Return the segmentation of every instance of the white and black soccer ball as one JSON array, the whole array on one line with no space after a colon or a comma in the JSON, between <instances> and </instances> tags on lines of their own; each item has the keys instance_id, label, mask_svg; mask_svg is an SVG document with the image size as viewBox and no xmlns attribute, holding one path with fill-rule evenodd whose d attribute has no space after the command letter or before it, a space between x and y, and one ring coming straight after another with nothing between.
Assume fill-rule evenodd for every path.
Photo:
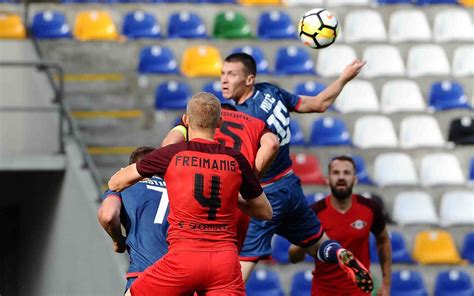
<instances>
[{"instance_id":1,"label":"white and black soccer ball","mask_svg":"<svg viewBox=\"0 0 474 296\"><path fill-rule=\"evenodd\" d=\"M322 8L316 8L305 13L301 19L298 26L300 39L305 45L315 49L319 49L327 47L334 43L339 34L340 26L335 15L328 11Z\"/></svg>"}]
</instances>

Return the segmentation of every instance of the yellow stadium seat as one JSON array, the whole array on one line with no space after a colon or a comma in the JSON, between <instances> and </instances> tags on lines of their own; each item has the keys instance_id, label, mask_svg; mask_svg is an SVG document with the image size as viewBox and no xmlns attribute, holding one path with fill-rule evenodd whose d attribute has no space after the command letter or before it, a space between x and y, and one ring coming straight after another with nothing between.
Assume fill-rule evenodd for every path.
<instances>
[{"instance_id":1,"label":"yellow stadium seat","mask_svg":"<svg viewBox=\"0 0 474 296\"><path fill-rule=\"evenodd\" d=\"M415 244L413 254L414 259L423 264L459 264L463 262L460 257L453 239L449 232L442 230L436 231L425 231L418 233L415 239Z\"/></svg>"},{"instance_id":2,"label":"yellow stadium seat","mask_svg":"<svg viewBox=\"0 0 474 296\"><path fill-rule=\"evenodd\" d=\"M281 0L239 0L240 4L247 5L279 5L281 4Z\"/></svg>"},{"instance_id":3,"label":"yellow stadium seat","mask_svg":"<svg viewBox=\"0 0 474 296\"><path fill-rule=\"evenodd\" d=\"M5 13L0 13L0 39L23 39L26 37L26 33L24 25L23 25L21 17L15 14Z\"/></svg>"},{"instance_id":4,"label":"yellow stadium seat","mask_svg":"<svg viewBox=\"0 0 474 296\"><path fill-rule=\"evenodd\" d=\"M189 48L184 52L181 66L181 70L183 74L189 77L216 77L220 76L221 69L222 63L222 59L219 51L215 47L209 46L198 46Z\"/></svg>"},{"instance_id":5,"label":"yellow stadium seat","mask_svg":"<svg viewBox=\"0 0 474 296\"><path fill-rule=\"evenodd\" d=\"M76 16L74 30L74 37L82 41L99 40L117 40L119 37L115 26L111 17L109 13L105 11L83 11Z\"/></svg>"},{"instance_id":6,"label":"yellow stadium seat","mask_svg":"<svg viewBox=\"0 0 474 296\"><path fill-rule=\"evenodd\" d=\"M459 0L459 3L464 6L469 7L474 7L474 0Z\"/></svg>"}]
</instances>

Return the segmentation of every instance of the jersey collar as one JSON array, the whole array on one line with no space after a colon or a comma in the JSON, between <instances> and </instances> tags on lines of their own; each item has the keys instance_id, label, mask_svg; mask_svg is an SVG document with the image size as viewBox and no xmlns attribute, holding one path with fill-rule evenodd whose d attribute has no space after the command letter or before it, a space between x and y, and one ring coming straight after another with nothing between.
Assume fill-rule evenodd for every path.
<instances>
[{"instance_id":1,"label":"jersey collar","mask_svg":"<svg viewBox=\"0 0 474 296\"><path fill-rule=\"evenodd\" d=\"M220 144L217 141L213 140L209 140L201 138L194 138L191 140L189 141L196 142L206 144Z\"/></svg>"}]
</instances>

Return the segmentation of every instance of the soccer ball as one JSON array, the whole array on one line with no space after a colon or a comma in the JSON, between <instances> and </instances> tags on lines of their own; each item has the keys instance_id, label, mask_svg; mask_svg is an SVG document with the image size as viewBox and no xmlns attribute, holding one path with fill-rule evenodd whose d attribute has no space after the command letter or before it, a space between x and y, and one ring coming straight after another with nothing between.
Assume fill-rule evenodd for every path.
<instances>
[{"instance_id":1,"label":"soccer ball","mask_svg":"<svg viewBox=\"0 0 474 296\"><path fill-rule=\"evenodd\" d=\"M339 34L340 28L337 18L330 12L321 8L313 9L305 13L301 19L298 26L300 38L305 45L315 49L319 49L327 47L334 43Z\"/></svg>"}]
</instances>

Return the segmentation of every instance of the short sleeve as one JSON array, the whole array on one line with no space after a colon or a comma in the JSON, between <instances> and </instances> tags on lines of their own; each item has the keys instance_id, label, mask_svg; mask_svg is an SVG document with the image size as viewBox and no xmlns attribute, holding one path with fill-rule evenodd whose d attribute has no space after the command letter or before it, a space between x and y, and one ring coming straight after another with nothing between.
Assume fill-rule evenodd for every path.
<instances>
[{"instance_id":1,"label":"short sleeve","mask_svg":"<svg viewBox=\"0 0 474 296\"><path fill-rule=\"evenodd\" d=\"M242 183L240 189L241 196L245 199L251 199L256 198L262 194L263 190L258 181L250 165L243 155L239 153L239 154L235 156L236 160L238 161L242 176Z\"/></svg>"},{"instance_id":2,"label":"short sleeve","mask_svg":"<svg viewBox=\"0 0 474 296\"><path fill-rule=\"evenodd\" d=\"M371 231L374 235L378 235L379 234L385 229L386 223L381 207L376 203L372 202L370 207L373 213L373 221L371 229Z\"/></svg>"},{"instance_id":3,"label":"short sleeve","mask_svg":"<svg viewBox=\"0 0 474 296\"><path fill-rule=\"evenodd\" d=\"M114 196L120 198L118 199L122 200L122 196L121 193L112 191L113 190L108 189L102 194L101 199L104 200L107 198Z\"/></svg>"},{"instance_id":4,"label":"short sleeve","mask_svg":"<svg viewBox=\"0 0 474 296\"><path fill-rule=\"evenodd\" d=\"M293 111L297 111L299 106L301 103L301 98L297 95L291 93L281 88L276 87L277 89L277 95L284 103L288 110Z\"/></svg>"},{"instance_id":5,"label":"short sleeve","mask_svg":"<svg viewBox=\"0 0 474 296\"><path fill-rule=\"evenodd\" d=\"M137 162L136 167L138 172L142 177L149 178L155 175L162 177L164 176L171 160L175 154L179 151L182 143L170 145L157 149L150 153L144 158Z\"/></svg>"}]
</instances>

